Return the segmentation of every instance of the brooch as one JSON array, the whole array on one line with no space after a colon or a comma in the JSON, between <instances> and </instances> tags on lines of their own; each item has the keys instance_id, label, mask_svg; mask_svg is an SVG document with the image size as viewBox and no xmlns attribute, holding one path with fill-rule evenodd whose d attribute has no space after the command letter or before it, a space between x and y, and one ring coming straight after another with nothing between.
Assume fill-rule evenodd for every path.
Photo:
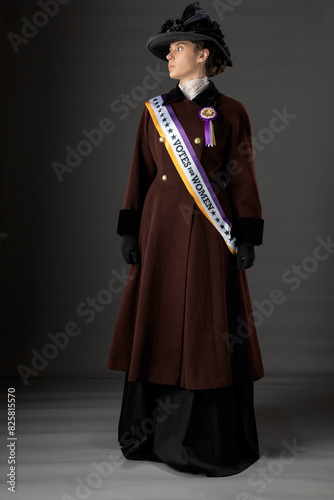
<instances>
[{"instance_id":1,"label":"brooch","mask_svg":"<svg viewBox=\"0 0 334 500\"><path fill-rule=\"evenodd\" d=\"M199 115L201 119L206 123L204 123L205 131L205 146L212 146L216 145L216 143L213 124L212 121L216 119L218 115L216 110L212 107L204 107L199 111Z\"/></svg>"}]
</instances>

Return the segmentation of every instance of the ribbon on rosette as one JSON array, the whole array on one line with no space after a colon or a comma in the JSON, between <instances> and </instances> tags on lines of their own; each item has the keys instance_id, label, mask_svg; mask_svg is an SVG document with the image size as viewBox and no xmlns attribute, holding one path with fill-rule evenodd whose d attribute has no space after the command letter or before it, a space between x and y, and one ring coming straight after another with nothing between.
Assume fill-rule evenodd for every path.
<instances>
[{"instance_id":1,"label":"ribbon on rosette","mask_svg":"<svg viewBox=\"0 0 334 500\"><path fill-rule=\"evenodd\" d=\"M199 115L202 120L204 121L205 135L205 146L209 146L208 147L216 145L216 143L213 124L212 122L217 118L218 114L216 110L212 107L204 107L199 111Z\"/></svg>"}]
</instances>

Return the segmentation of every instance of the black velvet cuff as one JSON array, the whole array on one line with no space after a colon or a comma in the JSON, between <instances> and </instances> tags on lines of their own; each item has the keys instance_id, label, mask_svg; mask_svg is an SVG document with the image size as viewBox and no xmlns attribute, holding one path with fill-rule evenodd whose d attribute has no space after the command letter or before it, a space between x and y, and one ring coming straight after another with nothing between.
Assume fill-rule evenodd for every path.
<instances>
[{"instance_id":1,"label":"black velvet cuff","mask_svg":"<svg viewBox=\"0 0 334 500\"><path fill-rule=\"evenodd\" d=\"M117 232L121 237L125 234L136 236L138 236L139 231L140 217L139 213L133 210L121 209L119 213L118 223L117 228Z\"/></svg>"},{"instance_id":2,"label":"black velvet cuff","mask_svg":"<svg viewBox=\"0 0 334 500\"><path fill-rule=\"evenodd\" d=\"M237 219L235 223L235 235L237 239L237 242L245 242L249 243L253 245L261 245L263 241L263 234L264 220L260 218L250 217L243 217Z\"/></svg>"}]
</instances>

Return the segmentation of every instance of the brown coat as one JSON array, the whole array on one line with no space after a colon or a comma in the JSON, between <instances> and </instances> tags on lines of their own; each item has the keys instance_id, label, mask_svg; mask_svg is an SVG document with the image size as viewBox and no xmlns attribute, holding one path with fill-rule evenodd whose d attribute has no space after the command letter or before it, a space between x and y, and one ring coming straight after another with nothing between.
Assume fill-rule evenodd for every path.
<instances>
[{"instance_id":1,"label":"brown coat","mask_svg":"<svg viewBox=\"0 0 334 500\"><path fill-rule=\"evenodd\" d=\"M187 389L208 389L229 386L236 381L257 380L263 377L262 360L252 316L252 311L245 271L237 271L236 256L231 253L219 233L199 210L180 177L156 129L145 105L140 120L123 208L120 212L117 230L118 234L137 234L141 259L140 263L131 266L113 335L107 368L129 372L129 381L178 385ZM246 241L258 245L262 243L263 221L253 162L249 117L243 105L238 101L218 92L211 80L210 85L193 100L185 99L178 85L168 93L164 104L171 104L206 172L226 215L232 223L237 242ZM216 147L204 147L204 124L198 115L199 109L210 104L219 112L214 124Z\"/></svg>"}]
</instances>

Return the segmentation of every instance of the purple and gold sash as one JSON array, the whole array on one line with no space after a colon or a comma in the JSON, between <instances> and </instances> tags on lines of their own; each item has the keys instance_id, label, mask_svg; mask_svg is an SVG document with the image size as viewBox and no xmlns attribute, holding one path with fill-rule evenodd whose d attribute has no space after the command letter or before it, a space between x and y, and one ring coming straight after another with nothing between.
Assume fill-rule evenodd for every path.
<instances>
[{"instance_id":1,"label":"purple and gold sash","mask_svg":"<svg viewBox=\"0 0 334 500\"><path fill-rule=\"evenodd\" d=\"M231 237L231 231L232 225L224 213L215 193L203 168L183 128L175 114L173 109L170 104L163 106L163 102L167 94L165 94L154 97L145 103L152 118L154 124L160 136L165 138L164 144L181 178L189 192L202 212L217 230L223 238L229 249L233 254L237 253L236 239Z\"/></svg>"}]
</instances>

